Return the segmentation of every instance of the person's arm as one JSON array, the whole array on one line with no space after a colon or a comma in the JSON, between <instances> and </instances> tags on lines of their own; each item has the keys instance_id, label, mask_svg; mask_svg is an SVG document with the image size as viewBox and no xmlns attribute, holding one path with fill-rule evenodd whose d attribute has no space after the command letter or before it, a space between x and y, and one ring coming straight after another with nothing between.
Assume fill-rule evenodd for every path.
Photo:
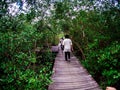
<instances>
[{"instance_id":1,"label":"person's arm","mask_svg":"<svg viewBox=\"0 0 120 90\"><path fill-rule=\"evenodd\" d=\"M73 45L71 45L71 51L73 51Z\"/></svg>"},{"instance_id":2,"label":"person's arm","mask_svg":"<svg viewBox=\"0 0 120 90\"><path fill-rule=\"evenodd\" d=\"M71 46L71 51L73 51L73 46L72 41L70 42Z\"/></svg>"}]
</instances>

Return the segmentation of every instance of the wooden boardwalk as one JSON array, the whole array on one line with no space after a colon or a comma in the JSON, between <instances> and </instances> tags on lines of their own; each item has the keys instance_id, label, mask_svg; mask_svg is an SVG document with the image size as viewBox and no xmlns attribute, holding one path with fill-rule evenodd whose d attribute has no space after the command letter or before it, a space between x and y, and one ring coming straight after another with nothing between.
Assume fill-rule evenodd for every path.
<instances>
[{"instance_id":1,"label":"wooden boardwalk","mask_svg":"<svg viewBox=\"0 0 120 90\"><path fill-rule=\"evenodd\" d=\"M53 68L53 72L54 72L52 76L52 78L51 76L53 82L49 85L48 90L103 90L101 89L100 88L96 82L87 71L80 63L78 59L74 56L72 54L71 59L71 61L70 62L66 61L65 62L64 55L60 50L59 53L58 53L56 58L55 59L54 67Z\"/></svg>"}]
</instances>

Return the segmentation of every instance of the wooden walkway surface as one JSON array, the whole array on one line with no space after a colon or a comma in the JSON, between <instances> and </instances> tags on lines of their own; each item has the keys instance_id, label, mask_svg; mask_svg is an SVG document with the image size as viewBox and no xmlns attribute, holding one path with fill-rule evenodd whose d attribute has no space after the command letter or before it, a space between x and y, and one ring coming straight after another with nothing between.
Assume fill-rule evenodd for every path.
<instances>
[{"instance_id":1,"label":"wooden walkway surface","mask_svg":"<svg viewBox=\"0 0 120 90\"><path fill-rule=\"evenodd\" d=\"M71 55L71 60L70 62L66 61L65 62L64 55L61 51L59 51L56 58L55 59L53 70L54 74L53 72L52 78L51 76L53 82L49 85L48 90L103 90L101 89L100 88L96 82L87 71L80 63L78 59L75 56Z\"/></svg>"}]
</instances>

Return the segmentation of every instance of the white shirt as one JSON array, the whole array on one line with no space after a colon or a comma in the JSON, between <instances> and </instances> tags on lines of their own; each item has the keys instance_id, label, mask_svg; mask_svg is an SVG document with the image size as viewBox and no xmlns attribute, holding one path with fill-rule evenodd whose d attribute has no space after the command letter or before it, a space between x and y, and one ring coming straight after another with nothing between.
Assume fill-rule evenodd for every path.
<instances>
[{"instance_id":1,"label":"white shirt","mask_svg":"<svg viewBox=\"0 0 120 90\"><path fill-rule=\"evenodd\" d=\"M63 43L64 47L64 52L69 51L70 52L71 51L71 47L72 43L71 39L64 39Z\"/></svg>"}]
</instances>

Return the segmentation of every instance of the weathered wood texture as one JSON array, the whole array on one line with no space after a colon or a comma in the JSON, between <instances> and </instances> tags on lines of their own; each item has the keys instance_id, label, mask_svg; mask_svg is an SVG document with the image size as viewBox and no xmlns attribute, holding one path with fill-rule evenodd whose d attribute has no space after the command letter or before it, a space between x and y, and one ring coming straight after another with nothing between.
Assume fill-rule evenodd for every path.
<instances>
[{"instance_id":1,"label":"weathered wood texture","mask_svg":"<svg viewBox=\"0 0 120 90\"><path fill-rule=\"evenodd\" d=\"M69 61L65 61L64 56L60 50L59 53L58 53L56 58L55 59L53 70L54 74L53 72L52 78L51 76L53 82L49 85L48 90L103 90L101 89L100 88L96 82L87 71L80 63L78 59L74 56L72 54L71 59L70 63Z\"/></svg>"},{"instance_id":2,"label":"weathered wood texture","mask_svg":"<svg viewBox=\"0 0 120 90\"><path fill-rule=\"evenodd\" d=\"M52 52L57 53L59 52L59 50L58 46L52 46L51 49Z\"/></svg>"}]
</instances>

